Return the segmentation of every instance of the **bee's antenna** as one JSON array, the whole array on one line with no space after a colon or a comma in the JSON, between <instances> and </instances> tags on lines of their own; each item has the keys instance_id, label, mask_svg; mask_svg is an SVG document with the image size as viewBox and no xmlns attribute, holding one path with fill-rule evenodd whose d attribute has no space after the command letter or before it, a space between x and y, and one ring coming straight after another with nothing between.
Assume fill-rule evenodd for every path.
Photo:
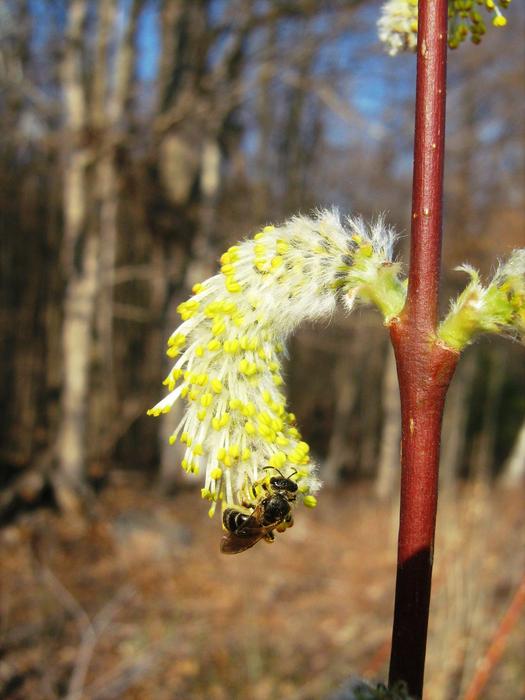
<instances>
[{"instance_id":1,"label":"bee's antenna","mask_svg":"<svg viewBox=\"0 0 525 700\"><path fill-rule=\"evenodd\" d=\"M281 471L277 468L270 465L264 467L263 470L273 469L279 473L282 478L287 479L285 478L290 478L295 475L298 471L295 467L293 471L288 477L285 477Z\"/></svg>"}]
</instances>

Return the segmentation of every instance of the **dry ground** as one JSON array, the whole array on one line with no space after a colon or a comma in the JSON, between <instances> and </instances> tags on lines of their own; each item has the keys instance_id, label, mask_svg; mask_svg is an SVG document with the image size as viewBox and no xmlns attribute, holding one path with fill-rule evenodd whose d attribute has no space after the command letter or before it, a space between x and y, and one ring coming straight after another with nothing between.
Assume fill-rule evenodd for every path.
<instances>
[{"instance_id":1,"label":"dry ground","mask_svg":"<svg viewBox=\"0 0 525 700\"><path fill-rule=\"evenodd\" d=\"M376 504L362 487L349 487L336 493L322 493L318 509L296 513L296 525L271 545L262 542L244 554L229 557L219 554L220 522L208 519L205 505L192 490L170 499L157 496L141 482L120 478L103 492L90 519L66 519L47 509L26 516L0 533L2 562L0 696L6 700L111 700L323 700L351 673L384 680L387 670L395 568L395 511L391 506ZM525 532L524 493L503 493L472 486L454 499L441 497L427 669L427 700L460 699L525 570L524 544ZM522 616L515 626L498 665L480 700L517 700L525 697L525 624Z\"/></svg>"}]
</instances>

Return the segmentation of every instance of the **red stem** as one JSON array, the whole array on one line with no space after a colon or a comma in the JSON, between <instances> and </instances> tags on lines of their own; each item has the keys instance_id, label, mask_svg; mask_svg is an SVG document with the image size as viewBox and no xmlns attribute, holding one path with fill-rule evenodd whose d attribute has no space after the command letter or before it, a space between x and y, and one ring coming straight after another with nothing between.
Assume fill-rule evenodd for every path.
<instances>
[{"instance_id":1,"label":"red stem","mask_svg":"<svg viewBox=\"0 0 525 700\"><path fill-rule=\"evenodd\" d=\"M414 154L412 221L409 280L407 302L399 318L391 324L391 339L395 350L401 398L402 424L401 494L397 576L389 682L405 681L412 697L422 697L437 501L440 436L445 395L458 359L458 354L437 344L435 335L438 313L440 267L441 261L444 138L445 126L447 35L447 0L419 0L415 136Z\"/></svg>"}]
</instances>

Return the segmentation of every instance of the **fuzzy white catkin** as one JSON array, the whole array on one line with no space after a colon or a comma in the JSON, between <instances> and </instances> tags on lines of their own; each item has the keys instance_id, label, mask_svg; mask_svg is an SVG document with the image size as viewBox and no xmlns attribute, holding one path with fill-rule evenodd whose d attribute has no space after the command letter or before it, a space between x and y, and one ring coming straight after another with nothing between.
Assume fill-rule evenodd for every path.
<instances>
[{"instance_id":1,"label":"fuzzy white catkin","mask_svg":"<svg viewBox=\"0 0 525 700\"><path fill-rule=\"evenodd\" d=\"M170 337L168 355L177 358L166 380L170 393L149 412L155 416L169 411L176 399L187 400L184 416L171 437L171 443L178 439L187 446L182 465L188 472L205 474L202 496L211 502L210 515L220 500L224 505L239 504L250 498L249 486L268 475L264 468L268 465L297 481L299 494L305 504L313 507L319 484L314 463L295 423L295 416L288 411L283 391L282 360L288 335L304 320L330 319L338 298L342 298L349 309L360 299L359 291L367 289L389 264L393 275L397 269L392 263L395 233L380 220L369 227L359 217L342 221L336 210L322 210L311 216L295 216L280 226L266 226L252 238L230 248L221 258L221 272L194 287L194 295L178 308L183 322Z\"/></svg>"}]
</instances>

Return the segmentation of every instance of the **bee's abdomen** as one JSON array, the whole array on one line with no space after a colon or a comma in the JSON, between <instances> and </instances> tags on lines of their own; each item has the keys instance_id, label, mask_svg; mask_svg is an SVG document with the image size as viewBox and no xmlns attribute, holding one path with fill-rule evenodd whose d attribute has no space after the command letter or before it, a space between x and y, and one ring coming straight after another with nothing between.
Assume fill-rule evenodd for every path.
<instances>
[{"instance_id":1,"label":"bee's abdomen","mask_svg":"<svg viewBox=\"0 0 525 700\"><path fill-rule=\"evenodd\" d=\"M227 508L223 514L223 523L225 528L229 531L234 533L239 531L246 523L250 516L244 513L239 511L232 508Z\"/></svg>"}]
</instances>

